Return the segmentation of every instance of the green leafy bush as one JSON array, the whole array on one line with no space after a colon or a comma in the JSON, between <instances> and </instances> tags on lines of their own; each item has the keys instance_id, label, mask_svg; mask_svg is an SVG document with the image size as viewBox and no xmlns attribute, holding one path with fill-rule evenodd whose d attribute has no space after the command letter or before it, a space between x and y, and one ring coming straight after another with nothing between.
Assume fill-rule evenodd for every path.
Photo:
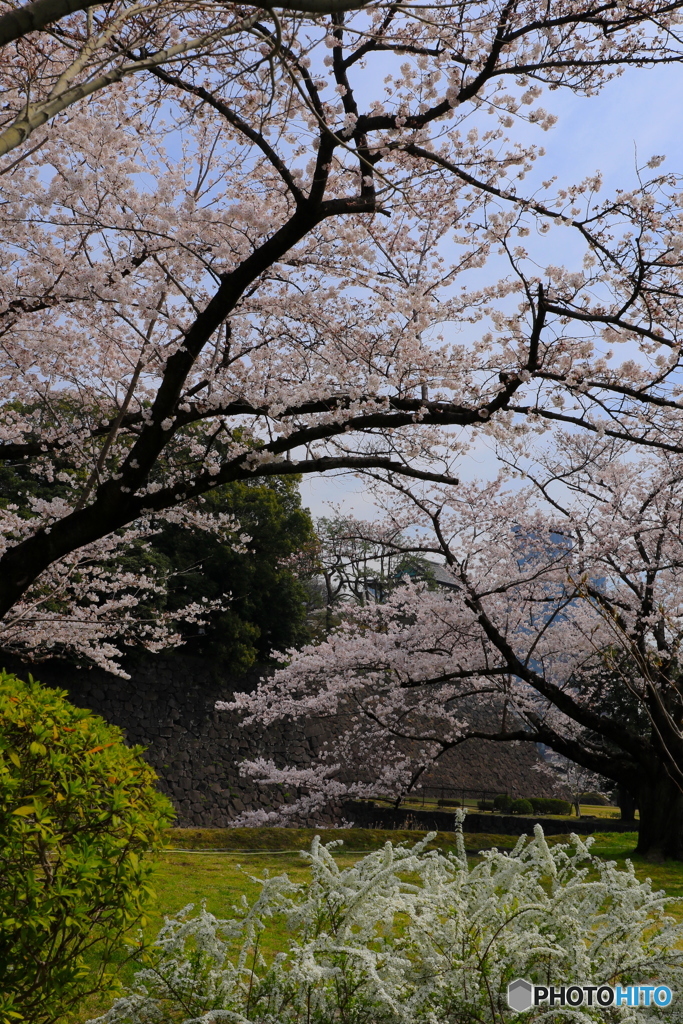
<instances>
[{"instance_id":1,"label":"green leafy bush","mask_svg":"<svg viewBox=\"0 0 683 1024\"><path fill-rule=\"evenodd\" d=\"M523 798L516 798L510 804L509 809L510 813L522 815L532 814L534 809L530 800Z\"/></svg>"},{"instance_id":2,"label":"green leafy bush","mask_svg":"<svg viewBox=\"0 0 683 1024\"><path fill-rule=\"evenodd\" d=\"M609 806L610 802L606 796L598 792L593 791L581 794L580 803L593 806Z\"/></svg>"},{"instance_id":3,"label":"green leafy bush","mask_svg":"<svg viewBox=\"0 0 683 1024\"><path fill-rule=\"evenodd\" d=\"M497 795L493 801L493 808L503 813L508 813L512 800L508 795Z\"/></svg>"},{"instance_id":4,"label":"green leafy bush","mask_svg":"<svg viewBox=\"0 0 683 1024\"><path fill-rule=\"evenodd\" d=\"M104 986L108 966L125 945L124 933L144 919L144 909L150 897L149 877L151 866L143 856L162 846L162 831L172 816L171 804L154 787L156 775L141 757L142 747L126 748L119 729L67 702L64 692L45 688L30 678L28 684L0 671L0 960L2 979L0 990L0 1021L27 1021L31 1024L50 1024L82 997ZM95 952L96 969L85 961L90 950Z\"/></svg>"},{"instance_id":5,"label":"green leafy bush","mask_svg":"<svg viewBox=\"0 0 683 1024\"><path fill-rule=\"evenodd\" d=\"M496 1024L510 1020L506 997L509 982L522 977L538 984L658 983L679 991L683 982L683 926L666 915L666 893L653 894L649 880L640 884L633 871L590 856L590 841L573 836L570 844L549 848L538 825L533 840L521 839L511 853L484 851L478 864L469 865L460 833L456 856L425 850L434 832L410 849L388 844L344 869L334 861L331 849L314 840L310 849L311 882L296 885L285 875L262 879L260 896L250 906L245 899L231 920L218 920L204 909L192 916L192 905L167 920L158 937L152 961L137 974L134 987L94 1024L224 1024ZM675 998L670 1009L584 1006L579 1009L541 1006L520 1017L527 1022L570 1024L681 1022ZM265 960L259 949L272 947L271 928L281 929L287 920L288 948Z\"/></svg>"},{"instance_id":6,"label":"green leafy bush","mask_svg":"<svg viewBox=\"0 0 683 1024\"><path fill-rule=\"evenodd\" d=\"M477 802L478 811L492 811L494 808L494 802L489 800L481 799Z\"/></svg>"},{"instance_id":7,"label":"green leafy bush","mask_svg":"<svg viewBox=\"0 0 683 1024\"><path fill-rule=\"evenodd\" d=\"M565 815L570 815L572 811L572 804L568 801L556 798L547 798L531 797L530 802L534 813Z\"/></svg>"}]
</instances>

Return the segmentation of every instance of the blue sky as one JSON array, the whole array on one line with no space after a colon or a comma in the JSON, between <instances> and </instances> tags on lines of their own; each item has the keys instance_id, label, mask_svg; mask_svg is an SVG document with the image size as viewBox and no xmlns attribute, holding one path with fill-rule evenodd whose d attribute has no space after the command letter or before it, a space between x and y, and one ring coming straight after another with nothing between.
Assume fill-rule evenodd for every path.
<instances>
[{"instance_id":1,"label":"blue sky","mask_svg":"<svg viewBox=\"0 0 683 1024\"><path fill-rule=\"evenodd\" d=\"M589 98L577 97L567 92L547 94L542 102L559 117L558 125L546 135L547 156L543 161L544 177L549 176L546 167L566 181L579 179L599 168L605 176L605 191L620 187L631 187L634 183L635 149L641 165L654 154L667 154L665 169L683 172L683 66L677 65L647 70L630 69L620 78L612 82L596 97Z\"/></svg>"}]
</instances>

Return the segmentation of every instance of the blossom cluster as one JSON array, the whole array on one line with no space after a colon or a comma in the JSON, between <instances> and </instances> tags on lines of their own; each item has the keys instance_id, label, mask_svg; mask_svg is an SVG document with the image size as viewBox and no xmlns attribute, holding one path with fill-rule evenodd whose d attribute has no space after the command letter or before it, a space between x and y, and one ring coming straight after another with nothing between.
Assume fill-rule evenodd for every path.
<instances>
[{"instance_id":1,"label":"blossom cluster","mask_svg":"<svg viewBox=\"0 0 683 1024\"><path fill-rule=\"evenodd\" d=\"M542 91L561 87L589 95L627 67L676 62L680 55L676 27L683 0L639 0L626 11L612 7L597 22L591 5L572 0L501 5L434 0L426 17L409 7L370 3L359 11L310 18L195 2L138 2L74 12L53 30L15 36L1 68L0 154L3 197L0 206L0 459L63 491L62 507L21 536L5 526L0 561L0 616L6 613L53 563L151 514L163 515L225 482L281 474L359 470L432 482L453 482L453 463L481 439L520 441L561 422L589 434L679 451L682 239L680 181L649 159L628 188L603 197L598 176L526 190L523 181L543 154L542 146L514 138L514 128L549 130L554 117L540 102ZM577 255L569 267L549 262L541 237L552 230Z\"/></svg>"},{"instance_id":2,"label":"blossom cluster","mask_svg":"<svg viewBox=\"0 0 683 1024\"><path fill-rule=\"evenodd\" d=\"M279 719L326 720L328 744L310 763L288 767L260 760L241 764L242 771L271 784L297 788L304 796L268 815L267 821L295 821L297 813L350 797L399 796L416 786L438 758L471 739L541 743L595 775L636 787L655 777L657 763L665 762L677 785L680 781L680 649L683 636L683 474L679 455L663 454L639 461L609 441L566 436L561 455L545 448L535 463L518 459L511 467L525 465L526 487L509 478L416 496L399 487L392 511L394 527L412 530L411 551L422 541L426 551L441 551L446 586L406 578L381 603L350 608L338 627L320 641L282 655L281 667L254 690L219 704L265 726ZM234 823L247 825L264 819L262 812L247 812Z\"/></svg>"}]
</instances>

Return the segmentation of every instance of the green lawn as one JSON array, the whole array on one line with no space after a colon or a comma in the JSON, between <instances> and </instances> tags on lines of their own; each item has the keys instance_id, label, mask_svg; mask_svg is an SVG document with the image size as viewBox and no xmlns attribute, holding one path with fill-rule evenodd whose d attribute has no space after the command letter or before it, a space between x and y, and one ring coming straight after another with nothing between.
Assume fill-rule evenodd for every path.
<instances>
[{"instance_id":1,"label":"green lawn","mask_svg":"<svg viewBox=\"0 0 683 1024\"><path fill-rule=\"evenodd\" d=\"M169 846L155 868L156 903L145 930L147 938L156 936L165 914L173 913L190 903L197 905L205 898L208 910L220 917L231 916L232 907L244 893L250 899L258 893L258 886L248 875L262 876L266 870L272 874L285 872L295 881L306 879L307 867L299 851L308 848L313 835L320 835L324 842L341 839L345 843L334 855L343 866L351 864L364 852L382 846L386 841L415 843L425 832L398 830L253 829L215 830L186 829L169 831ZM623 866L627 857L632 859L638 878L651 877L655 889L664 889L672 896L683 896L683 864L672 862L653 864L633 855L636 833L597 833L594 852ZM516 836L465 834L466 848L473 858L484 848L511 849L517 841ZM71 1018L70 1024L80 1024L108 1008L110 1000L98 1001L93 999ZM454 849L454 833L440 832L432 844L445 850ZM287 941L273 929L264 951L273 953ZM121 963L118 973L123 984L129 983L136 969L132 963ZM548 836L551 843L567 842L568 836ZM674 909L683 916L683 909Z\"/></svg>"}]
</instances>

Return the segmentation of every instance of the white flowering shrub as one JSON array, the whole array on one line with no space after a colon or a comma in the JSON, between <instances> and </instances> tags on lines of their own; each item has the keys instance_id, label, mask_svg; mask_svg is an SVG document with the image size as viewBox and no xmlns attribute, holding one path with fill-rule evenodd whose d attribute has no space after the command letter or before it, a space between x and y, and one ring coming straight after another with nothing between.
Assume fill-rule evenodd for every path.
<instances>
[{"instance_id":1,"label":"white flowering shrub","mask_svg":"<svg viewBox=\"0 0 683 1024\"><path fill-rule=\"evenodd\" d=\"M96 1024L210 1024L248 1022L263 1024L458 1024L499 1021L510 1016L506 1000L507 984L518 976L540 984L664 983L675 991L671 1006L665 1010L627 1007L538 1008L527 1011L520 1019L641 1021L652 1015L673 1022L681 1019L677 996L683 980L683 928L665 913L665 893L653 893L649 882L639 883L629 863L625 871L590 855L590 842L573 835L569 844L549 848L539 825L532 840L523 837L512 852L485 851L476 865L468 866L461 834L455 856L426 850L433 833L410 849L388 843L344 870L335 863L331 847L315 840L306 856L311 866L311 881L295 885L285 875L263 879L260 897L250 906L245 901L232 920L218 920L204 909L192 917L192 905L167 920L156 941L154 961L137 974L135 987ZM288 949L268 960L259 953L265 930L287 922Z\"/></svg>"}]
</instances>

